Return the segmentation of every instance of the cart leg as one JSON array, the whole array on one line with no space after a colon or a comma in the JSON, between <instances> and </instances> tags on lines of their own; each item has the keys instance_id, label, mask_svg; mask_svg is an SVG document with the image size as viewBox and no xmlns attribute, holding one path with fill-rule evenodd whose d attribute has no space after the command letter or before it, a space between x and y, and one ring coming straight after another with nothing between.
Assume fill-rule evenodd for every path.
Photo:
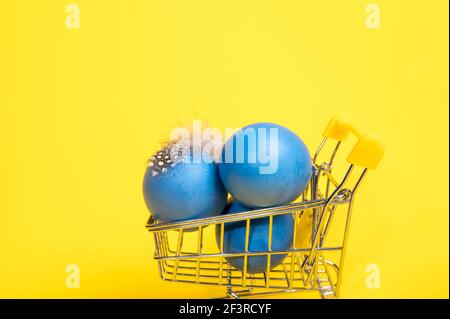
<instances>
[{"instance_id":1,"label":"cart leg","mask_svg":"<svg viewBox=\"0 0 450 319\"><path fill-rule=\"evenodd\" d=\"M235 293L231 287L227 287L227 296L232 298L235 299L239 299L239 296Z\"/></svg>"}]
</instances>

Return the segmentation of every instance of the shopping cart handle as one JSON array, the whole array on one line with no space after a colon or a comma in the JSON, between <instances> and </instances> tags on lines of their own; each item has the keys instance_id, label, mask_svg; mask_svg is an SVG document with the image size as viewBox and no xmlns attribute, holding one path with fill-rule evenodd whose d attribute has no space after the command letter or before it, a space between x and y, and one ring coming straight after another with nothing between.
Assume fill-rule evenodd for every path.
<instances>
[{"instance_id":1,"label":"shopping cart handle","mask_svg":"<svg viewBox=\"0 0 450 319\"><path fill-rule=\"evenodd\" d=\"M384 155L385 151L385 146L381 138L374 134L366 134L357 128L347 115L338 114L331 119L323 134L324 137L340 141L344 141L351 132L353 134L359 139L348 156L347 161L354 165L372 169L375 169Z\"/></svg>"}]
</instances>

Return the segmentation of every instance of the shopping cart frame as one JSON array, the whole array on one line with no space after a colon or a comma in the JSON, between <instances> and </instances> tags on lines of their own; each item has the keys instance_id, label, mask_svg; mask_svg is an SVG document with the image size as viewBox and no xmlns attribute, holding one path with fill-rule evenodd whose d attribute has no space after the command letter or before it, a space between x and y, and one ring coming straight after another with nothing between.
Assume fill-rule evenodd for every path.
<instances>
[{"instance_id":1,"label":"shopping cart frame","mask_svg":"<svg viewBox=\"0 0 450 319\"><path fill-rule=\"evenodd\" d=\"M299 201L288 205L212 217L194 219L181 222L157 223L151 216L146 227L153 234L155 243L155 253L154 258L158 263L161 280L178 282L226 286L227 297L235 298L257 296L276 293L303 291L318 291L322 298L337 297L341 285L352 211L355 195L368 170L376 167L384 154L384 145L376 135L363 133L355 127L346 115L337 115L331 119L324 133L323 139L312 158L313 170L309 184ZM272 250L272 232L274 215L291 214L295 220L292 247L285 251ZM223 245L225 224L245 220L246 230L244 251L236 253L224 252ZM251 220L259 218L269 218L268 247L263 251L249 251L249 237ZM347 159L349 165L339 183L332 174L334 161L342 142L346 139L351 132L359 139ZM339 206L343 208L345 221L342 240L336 245L327 245L326 239ZM298 247L297 236L302 236L298 228L298 221L306 214L310 214L312 219L307 247ZM205 249L204 231L206 227L220 227L220 238L217 250ZM247 270L249 256L267 256L267 270L261 274L250 274ZM196 230L195 251L187 249L184 245L185 233L191 233ZM331 139L336 141L328 161L319 161L322 151ZM271 256L276 254L287 255L281 264L271 270ZM227 262L227 258L243 258L243 271L236 269ZM331 259L329 255L338 256Z\"/></svg>"}]
</instances>

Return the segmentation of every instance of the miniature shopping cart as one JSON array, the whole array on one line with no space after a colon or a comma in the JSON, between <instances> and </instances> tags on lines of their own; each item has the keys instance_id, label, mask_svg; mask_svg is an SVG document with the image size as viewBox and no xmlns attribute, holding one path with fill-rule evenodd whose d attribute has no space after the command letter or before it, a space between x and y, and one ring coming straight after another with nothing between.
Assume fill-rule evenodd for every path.
<instances>
[{"instance_id":1,"label":"miniature shopping cart","mask_svg":"<svg viewBox=\"0 0 450 319\"><path fill-rule=\"evenodd\" d=\"M354 126L347 116L338 115L332 118L324 132L324 137L313 158L313 171L309 185L298 201L288 205L239 213L168 223L157 223L151 217L147 225L148 230L153 233L155 244L155 258L158 263L161 279L169 281L224 286L227 290L227 296L235 298L275 293L302 291L318 291L321 297L336 297L341 283L352 209L356 192L368 170L376 167L384 154L384 145L376 135L363 133ZM291 248L283 251L271 250L273 217L281 214L291 214L294 219L294 234ZM223 248L224 225L237 221L245 221L246 229L245 250L237 253L225 252ZM268 246L265 251L252 252L248 248L250 221L259 218L269 218ZM342 170L337 166L338 150L343 148L342 142L347 139L349 132L356 136L357 141L347 158L348 166ZM252 256L264 256L268 259L265 273L253 274L247 272L248 258ZM281 264L271 269L271 255L282 254L287 255ZM243 270L235 269L227 260L233 257L243 258ZM217 245L214 232L216 227L220 227L219 243ZM329 158L321 162L320 158Z\"/></svg>"}]
</instances>

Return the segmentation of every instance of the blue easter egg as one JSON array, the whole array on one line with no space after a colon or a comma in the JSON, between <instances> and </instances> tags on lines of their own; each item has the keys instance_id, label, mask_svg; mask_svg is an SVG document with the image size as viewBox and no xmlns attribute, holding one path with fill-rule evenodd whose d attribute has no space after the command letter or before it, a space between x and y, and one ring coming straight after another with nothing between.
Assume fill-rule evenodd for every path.
<instances>
[{"instance_id":1,"label":"blue easter egg","mask_svg":"<svg viewBox=\"0 0 450 319\"><path fill-rule=\"evenodd\" d=\"M145 202L153 217L160 223L182 221L190 219L219 215L226 204L227 197L227 193L220 179L217 164L212 161L206 161L202 159L199 163L193 162L191 154L182 157L182 152L176 149L174 145L169 144L153 156L149 162L143 181L143 191Z\"/></svg>"},{"instance_id":2,"label":"blue easter egg","mask_svg":"<svg viewBox=\"0 0 450 319\"><path fill-rule=\"evenodd\" d=\"M273 217L272 236L272 251L282 251L287 250L291 247L293 238L294 222L291 214L278 215ZM246 220L229 223L225 223L224 230L223 252L227 253L240 253L245 251ZM251 219L248 248L249 252L268 251L269 217ZM247 266L247 272L252 274L257 273L266 272L267 264L267 255L262 255L258 256L252 256L248 257ZM253 210L233 200L226 205L223 214L229 214ZM226 260L233 266L242 271L244 267L244 257L231 257ZM279 265L285 258L287 254L278 254L270 256L270 267L271 269ZM220 245L220 238L221 232L220 223L216 227L216 240L219 247Z\"/></svg>"},{"instance_id":3,"label":"blue easter egg","mask_svg":"<svg viewBox=\"0 0 450 319\"><path fill-rule=\"evenodd\" d=\"M237 201L248 207L257 208L276 206L290 203L298 197L305 189L308 184L312 171L312 165L309 151L301 139L293 132L287 128L273 123L257 123L245 127L233 135L225 144L222 151L219 167L220 176L225 187Z\"/></svg>"}]
</instances>

